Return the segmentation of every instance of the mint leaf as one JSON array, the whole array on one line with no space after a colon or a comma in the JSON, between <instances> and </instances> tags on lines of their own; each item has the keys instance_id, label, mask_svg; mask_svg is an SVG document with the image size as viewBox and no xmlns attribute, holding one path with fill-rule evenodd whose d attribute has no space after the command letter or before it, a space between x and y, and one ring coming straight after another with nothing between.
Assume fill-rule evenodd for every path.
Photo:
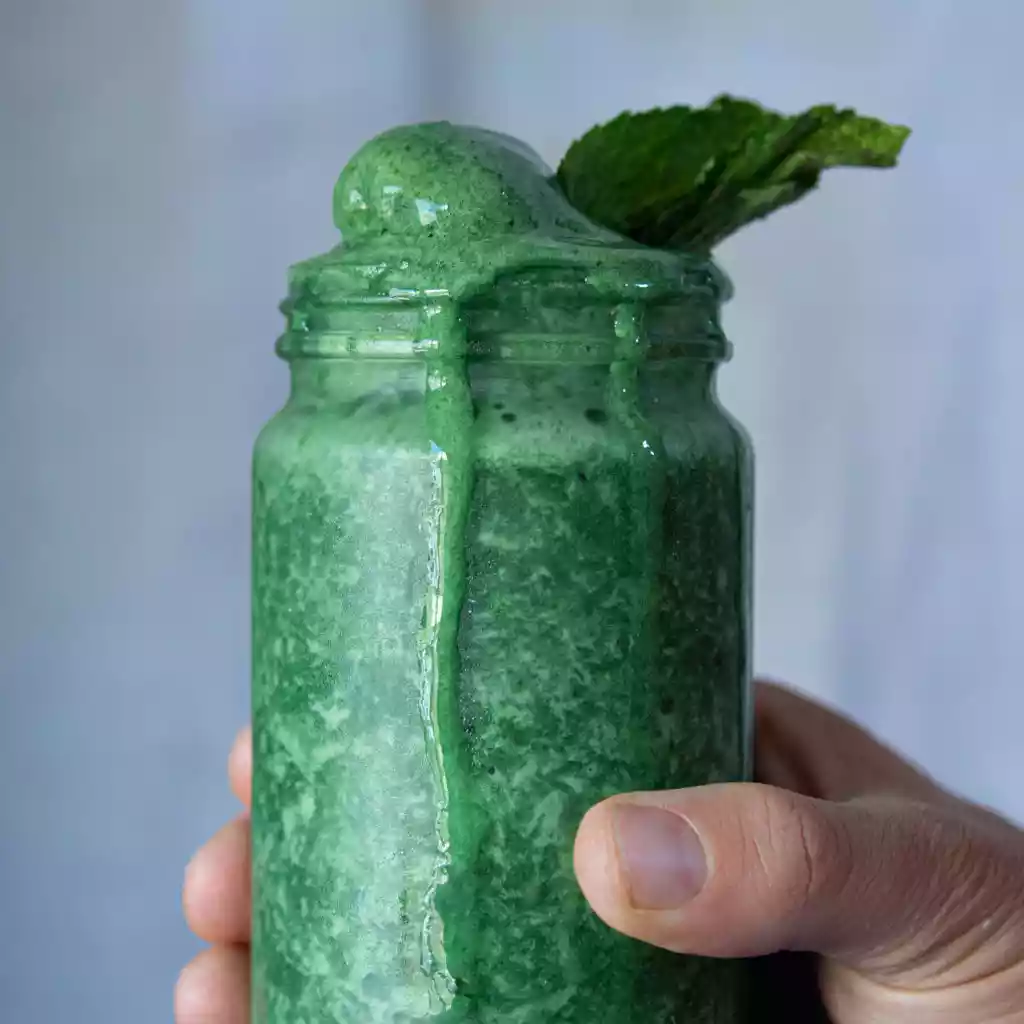
<instances>
[{"instance_id":1,"label":"mint leaf","mask_svg":"<svg viewBox=\"0 0 1024 1024\"><path fill-rule=\"evenodd\" d=\"M683 106L624 114L589 131L569 148L558 169L557 180L571 203L594 221L648 246L706 251L744 225L792 203L816 187L823 170L832 167L893 167L911 130L831 106L816 106L799 115L787 116L742 99L721 95L705 108Z\"/></svg>"}]
</instances>

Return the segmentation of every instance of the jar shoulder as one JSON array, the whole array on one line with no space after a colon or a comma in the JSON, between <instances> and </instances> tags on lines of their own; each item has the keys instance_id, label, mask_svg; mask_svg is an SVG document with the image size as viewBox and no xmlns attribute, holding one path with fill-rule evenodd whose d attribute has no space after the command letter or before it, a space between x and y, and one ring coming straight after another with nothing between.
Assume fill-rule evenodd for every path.
<instances>
[{"instance_id":1,"label":"jar shoulder","mask_svg":"<svg viewBox=\"0 0 1024 1024\"><path fill-rule=\"evenodd\" d=\"M722 461L750 462L753 450L749 434L738 420L714 400L678 408L639 408L623 417L597 405L580 408L558 408L547 405L524 407L474 401L474 418L468 428L477 458L552 463L630 456L643 441L672 463L714 457ZM253 455L256 468L278 465L327 463L372 452L380 458L432 457L432 427L425 401L348 403L336 405L310 406L289 402L264 425L255 442Z\"/></svg>"}]
</instances>

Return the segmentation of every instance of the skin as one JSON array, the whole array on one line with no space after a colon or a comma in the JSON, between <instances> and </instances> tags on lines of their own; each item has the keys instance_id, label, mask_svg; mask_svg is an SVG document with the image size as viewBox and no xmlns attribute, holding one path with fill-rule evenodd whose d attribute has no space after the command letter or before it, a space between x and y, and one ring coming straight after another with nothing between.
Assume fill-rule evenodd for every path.
<instances>
[{"instance_id":1,"label":"skin","mask_svg":"<svg viewBox=\"0 0 1024 1024\"><path fill-rule=\"evenodd\" d=\"M847 719L786 689L763 682L757 690L758 783L619 795L590 809L579 827L575 852L576 875L591 906L607 924L631 936L678 952L714 956L754 956L788 949L820 953L820 985L834 1024L1024 1024L1024 833L989 811L956 798ZM184 913L195 934L211 945L182 972L175 994L176 1024L244 1024L248 1023L249 827L245 812L204 845L186 869ZM248 730L237 738L229 762L230 787L248 809L251 781L251 743Z\"/></svg>"}]
</instances>

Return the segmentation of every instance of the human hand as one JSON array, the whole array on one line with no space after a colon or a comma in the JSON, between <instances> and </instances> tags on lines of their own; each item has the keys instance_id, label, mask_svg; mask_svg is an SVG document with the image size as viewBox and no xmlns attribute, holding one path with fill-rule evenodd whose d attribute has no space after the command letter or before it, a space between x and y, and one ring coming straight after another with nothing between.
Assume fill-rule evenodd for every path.
<instances>
[{"instance_id":1,"label":"human hand","mask_svg":"<svg viewBox=\"0 0 1024 1024\"><path fill-rule=\"evenodd\" d=\"M956 799L842 717L779 687L761 684L757 704L758 774L763 784L716 786L662 793L620 795L598 805L585 815L576 842L576 868L584 893L603 920L631 936L681 952L720 956L753 956L790 948L822 953L821 990L836 1024L1019 1024L1024 1021L1024 833L987 811ZM184 893L186 918L198 936L213 944L184 970L176 992L176 1024L248 1024L250 916L248 818L244 815L220 831L189 864ZM228 767L232 788L247 807L251 785L251 744L248 731L237 739Z\"/></svg>"},{"instance_id":2,"label":"human hand","mask_svg":"<svg viewBox=\"0 0 1024 1024\"><path fill-rule=\"evenodd\" d=\"M580 884L592 907L605 922L628 935L682 953L740 958L796 949L822 954L819 985L834 1024L1017 1024L1024 1021L1024 834L994 814L953 797L849 721L783 688L761 683L757 693L757 769L761 784L723 785L684 790L616 796L590 809L578 832L574 859Z\"/></svg>"},{"instance_id":3,"label":"human hand","mask_svg":"<svg viewBox=\"0 0 1024 1024\"><path fill-rule=\"evenodd\" d=\"M212 945L192 961L181 974L175 992L175 1024L250 1024L249 943L251 935L250 848L250 830L248 812L251 800L252 759L250 730L246 729L236 738L228 762L228 772L231 789L243 804L245 812L222 829L198 851L186 869L183 900L186 919L193 933Z\"/></svg>"}]
</instances>

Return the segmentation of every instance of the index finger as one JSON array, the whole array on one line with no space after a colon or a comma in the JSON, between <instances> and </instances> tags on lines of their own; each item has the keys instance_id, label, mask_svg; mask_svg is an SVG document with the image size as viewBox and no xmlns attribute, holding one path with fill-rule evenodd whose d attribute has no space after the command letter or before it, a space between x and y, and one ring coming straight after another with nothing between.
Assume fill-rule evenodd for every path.
<instances>
[{"instance_id":1,"label":"index finger","mask_svg":"<svg viewBox=\"0 0 1024 1024\"><path fill-rule=\"evenodd\" d=\"M756 688L757 746L757 774L760 781L821 799L843 801L867 794L890 792L933 801L942 791L932 779L854 722L837 712L790 689L760 680Z\"/></svg>"},{"instance_id":2,"label":"index finger","mask_svg":"<svg viewBox=\"0 0 1024 1024\"><path fill-rule=\"evenodd\" d=\"M228 767L228 772L231 790L249 811L251 805L252 759L252 738L251 727L246 727L237 736L229 756Z\"/></svg>"}]
</instances>

